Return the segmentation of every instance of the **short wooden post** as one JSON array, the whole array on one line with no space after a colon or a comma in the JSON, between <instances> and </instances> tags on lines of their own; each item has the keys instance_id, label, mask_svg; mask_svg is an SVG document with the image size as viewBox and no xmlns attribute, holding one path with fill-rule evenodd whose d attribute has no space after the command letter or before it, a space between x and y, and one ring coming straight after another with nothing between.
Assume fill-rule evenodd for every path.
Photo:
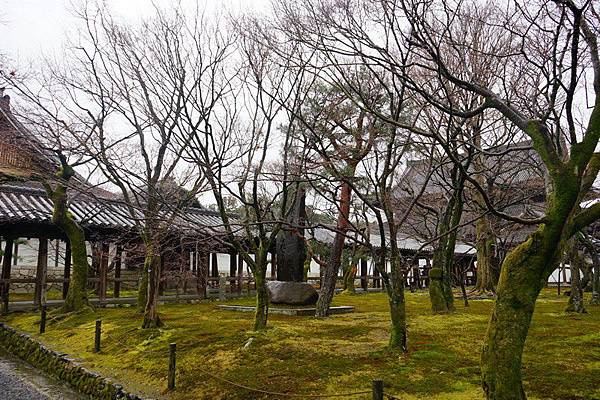
<instances>
[{"instance_id":1,"label":"short wooden post","mask_svg":"<svg viewBox=\"0 0 600 400\"><path fill-rule=\"evenodd\" d=\"M62 296L63 300L66 299L68 293L70 276L71 272L71 248L70 243L67 239L66 244L65 254L64 269L64 276L63 274L64 281L62 287Z\"/></svg>"},{"instance_id":2,"label":"short wooden post","mask_svg":"<svg viewBox=\"0 0 600 400\"><path fill-rule=\"evenodd\" d=\"M101 346L101 320L96 320L95 323L95 333L94 348L94 352L96 353L100 352Z\"/></svg>"},{"instance_id":3,"label":"short wooden post","mask_svg":"<svg viewBox=\"0 0 600 400\"><path fill-rule=\"evenodd\" d=\"M383 380L378 379L374 379L372 382L372 399L375 400L383 400L384 396L384 385Z\"/></svg>"},{"instance_id":4,"label":"short wooden post","mask_svg":"<svg viewBox=\"0 0 600 400\"><path fill-rule=\"evenodd\" d=\"M175 383L176 361L176 343L169 343L169 364L168 369L168 390L173 390L175 387Z\"/></svg>"},{"instance_id":5,"label":"short wooden post","mask_svg":"<svg viewBox=\"0 0 600 400\"><path fill-rule=\"evenodd\" d=\"M38 249L38 256L36 274L36 279L34 297L34 306L36 309L42 304L42 300L45 295L46 275L47 271L48 253L48 239L41 236L38 240L39 244Z\"/></svg>"},{"instance_id":6,"label":"short wooden post","mask_svg":"<svg viewBox=\"0 0 600 400\"><path fill-rule=\"evenodd\" d=\"M9 304L9 300L10 282L12 259L13 247L13 243L14 243L12 238L6 238L6 242L2 262L2 268L1 277L4 281L1 286L2 290L3 311L8 313Z\"/></svg>"},{"instance_id":7,"label":"short wooden post","mask_svg":"<svg viewBox=\"0 0 600 400\"><path fill-rule=\"evenodd\" d=\"M116 249L115 264L114 279L115 277L114 284L114 297L119 299L120 295L121 284L120 280L121 276L122 258L122 254L123 250L122 246L117 245Z\"/></svg>"},{"instance_id":8,"label":"short wooden post","mask_svg":"<svg viewBox=\"0 0 600 400\"><path fill-rule=\"evenodd\" d=\"M44 304L41 308L41 313L40 326L39 333L41 334L45 333L46 321L46 316L47 318L46 311L46 307Z\"/></svg>"}]
</instances>

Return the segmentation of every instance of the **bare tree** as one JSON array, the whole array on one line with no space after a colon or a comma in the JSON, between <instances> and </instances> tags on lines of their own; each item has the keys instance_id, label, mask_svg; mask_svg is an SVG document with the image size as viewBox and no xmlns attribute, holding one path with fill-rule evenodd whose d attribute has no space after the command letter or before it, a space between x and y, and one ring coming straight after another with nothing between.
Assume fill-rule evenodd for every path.
<instances>
[{"instance_id":1,"label":"bare tree","mask_svg":"<svg viewBox=\"0 0 600 400\"><path fill-rule=\"evenodd\" d=\"M300 22L316 17L317 22L310 25L307 43L337 55L359 54L367 65L381 66L437 108L457 117L471 118L488 109L494 109L529 138L548 171L549 189L545 214L532 219L497 210L475 178L466 174L466 179L480 194L490 213L506 220L539 227L527 240L512 250L504 260L497 290L497 299L490 321L482 356L483 388L488 398L525 398L521 377L521 357L536 299L545 282L561 257L563 244L568 238L600 216L600 204L580 210L579 204L592 186L600 166L595 150L600 134L598 129L600 74L597 39L598 19L594 3L586 2L580 5L570 1L511 4L486 23L498 32L488 39L505 38L502 45L484 52L454 36L456 24L479 23L470 17L471 3L447 1L406 1L384 0L375 2L349 1L343 2L311 1L299 11L288 8L288 12L298 16L292 29L302 31L307 27ZM482 99L469 110L454 104L442 93L429 91L412 78L420 70ZM497 66L491 73L499 76L496 82L486 82L483 75L466 75L451 62L460 55L483 58ZM592 99L588 113L575 101L576 95L585 93ZM401 55L410 50L415 53L410 65L403 64ZM383 119L401 126L379 110L369 110ZM583 79L583 70L595 77L592 83Z\"/></svg>"},{"instance_id":2,"label":"bare tree","mask_svg":"<svg viewBox=\"0 0 600 400\"><path fill-rule=\"evenodd\" d=\"M237 251L252 272L256 285L256 309L254 329L258 330L266 328L268 315L269 297L266 285L266 272L268 264L268 252L272 250L290 207L295 203L295 199L289 198L290 193L300 193L290 190L289 165L294 114L286 112L282 104L287 104L291 109L297 107L302 98L303 68L291 68L286 58L279 58L260 37L265 37L259 22L251 18L235 20L237 27L235 35L240 50L238 63L232 63L233 70L221 69L210 79L211 83L199 88L185 104L189 132L193 135L192 145L187 149L186 158L195 165L206 179L227 233L228 244ZM270 167L269 155L278 141L283 149L283 165L281 171ZM227 209L228 199L235 199L243 211L234 220ZM196 108L209 101L215 105L202 111ZM194 121L193 116L203 112L202 121ZM291 54L295 51L293 47L285 50Z\"/></svg>"}]
</instances>

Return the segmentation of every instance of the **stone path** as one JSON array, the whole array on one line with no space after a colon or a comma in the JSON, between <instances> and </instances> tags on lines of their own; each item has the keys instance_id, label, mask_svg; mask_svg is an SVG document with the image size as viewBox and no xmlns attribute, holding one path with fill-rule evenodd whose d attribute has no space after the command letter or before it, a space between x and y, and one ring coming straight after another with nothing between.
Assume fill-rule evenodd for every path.
<instances>
[{"instance_id":1,"label":"stone path","mask_svg":"<svg viewBox=\"0 0 600 400\"><path fill-rule=\"evenodd\" d=\"M74 400L86 399L86 397L75 392L59 381L42 373L25 363L6 353L0 349L0 399L5 400Z\"/></svg>"}]
</instances>

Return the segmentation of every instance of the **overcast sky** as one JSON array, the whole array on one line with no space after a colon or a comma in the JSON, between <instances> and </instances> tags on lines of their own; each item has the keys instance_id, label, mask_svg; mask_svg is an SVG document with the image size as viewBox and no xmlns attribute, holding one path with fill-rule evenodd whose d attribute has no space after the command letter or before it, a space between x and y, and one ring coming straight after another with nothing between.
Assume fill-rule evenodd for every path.
<instances>
[{"instance_id":1,"label":"overcast sky","mask_svg":"<svg viewBox=\"0 0 600 400\"><path fill-rule=\"evenodd\" d=\"M0 0L0 51L6 55L18 66L23 67L39 58L40 54L53 52L64 44L66 35L77 22L71 11L84 0ZM117 15L135 20L151 10L153 2L149 0L105 0ZM235 11L250 9L259 10L266 10L269 4L269 0L198 0L201 5L206 4L207 9L216 9L223 7ZM155 0L154 2L161 7L166 7L176 2L169 0ZM196 4L196 0L181 0L185 7L192 7Z\"/></svg>"}]
</instances>

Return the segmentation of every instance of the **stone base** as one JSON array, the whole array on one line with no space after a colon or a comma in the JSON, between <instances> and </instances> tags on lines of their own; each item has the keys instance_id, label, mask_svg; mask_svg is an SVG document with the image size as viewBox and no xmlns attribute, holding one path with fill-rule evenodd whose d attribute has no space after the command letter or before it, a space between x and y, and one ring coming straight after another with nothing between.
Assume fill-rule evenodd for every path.
<instances>
[{"instance_id":1,"label":"stone base","mask_svg":"<svg viewBox=\"0 0 600 400\"><path fill-rule=\"evenodd\" d=\"M318 294L315 288L310 283L306 282L278 281L267 282L267 287L270 297L270 302L274 304L303 305L315 305L318 299Z\"/></svg>"},{"instance_id":2,"label":"stone base","mask_svg":"<svg viewBox=\"0 0 600 400\"><path fill-rule=\"evenodd\" d=\"M293 316L314 316L316 308L312 307L282 308L277 308L269 307L269 314L275 314ZM255 306L227 305L217 305L218 309L227 311L250 312L255 312ZM329 314L339 314L350 313L354 311L354 306L337 306L335 307L330 307Z\"/></svg>"}]
</instances>

